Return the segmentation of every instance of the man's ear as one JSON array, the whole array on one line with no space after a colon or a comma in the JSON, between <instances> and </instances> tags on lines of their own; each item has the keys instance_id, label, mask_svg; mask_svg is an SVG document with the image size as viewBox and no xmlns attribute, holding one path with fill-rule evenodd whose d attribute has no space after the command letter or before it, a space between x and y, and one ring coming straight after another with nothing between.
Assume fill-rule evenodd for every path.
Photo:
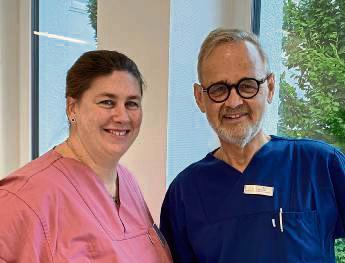
<instances>
[{"instance_id":1,"label":"man's ear","mask_svg":"<svg viewBox=\"0 0 345 263\"><path fill-rule=\"evenodd\" d=\"M267 82L268 80L267 86L268 84L268 92L267 101L269 104L272 103L275 90L275 76L272 72L271 75L268 77Z\"/></svg>"},{"instance_id":2,"label":"man's ear","mask_svg":"<svg viewBox=\"0 0 345 263\"><path fill-rule=\"evenodd\" d=\"M196 83L195 82L193 86L194 88L194 94L195 100L201 112L205 113L205 108L203 96L202 92L203 93L201 85L200 85Z\"/></svg>"},{"instance_id":3,"label":"man's ear","mask_svg":"<svg viewBox=\"0 0 345 263\"><path fill-rule=\"evenodd\" d=\"M76 115L77 99L75 99L71 97L67 97L66 102L66 113L69 120L69 122L74 122L76 119Z\"/></svg>"}]
</instances>

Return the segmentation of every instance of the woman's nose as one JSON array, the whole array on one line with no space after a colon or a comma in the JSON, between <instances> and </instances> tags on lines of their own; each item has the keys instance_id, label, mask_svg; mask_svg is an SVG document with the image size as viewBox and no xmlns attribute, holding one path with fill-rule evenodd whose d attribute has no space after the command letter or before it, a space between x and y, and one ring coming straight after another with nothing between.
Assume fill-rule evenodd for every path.
<instances>
[{"instance_id":1,"label":"woman's nose","mask_svg":"<svg viewBox=\"0 0 345 263\"><path fill-rule=\"evenodd\" d=\"M112 116L114 120L115 121L120 122L124 122L129 121L129 117L128 112L125 106L126 105L116 105L115 109L114 107L112 112Z\"/></svg>"}]
</instances>

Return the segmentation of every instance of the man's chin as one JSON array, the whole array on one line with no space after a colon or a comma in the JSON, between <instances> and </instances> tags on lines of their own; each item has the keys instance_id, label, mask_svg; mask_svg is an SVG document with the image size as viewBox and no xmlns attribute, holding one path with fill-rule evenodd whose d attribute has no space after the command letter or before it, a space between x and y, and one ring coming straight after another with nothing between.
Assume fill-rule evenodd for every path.
<instances>
[{"instance_id":1,"label":"man's chin","mask_svg":"<svg viewBox=\"0 0 345 263\"><path fill-rule=\"evenodd\" d=\"M242 126L240 130L231 130L224 128L220 128L214 129L216 132L220 140L226 143L239 146L239 147L243 148L249 143L252 141L259 131L261 129L258 127L243 127Z\"/></svg>"},{"instance_id":2,"label":"man's chin","mask_svg":"<svg viewBox=\"0 0 345 263\"><path fill-rule=\"evenodd\" d=\"M221 142L224 142L228 144L239 146L240 148L244 148L250 141L248 138L244 137L226 136L223 135L225 134L218 134L218 136Z\"/></svg>"}]
</instances>

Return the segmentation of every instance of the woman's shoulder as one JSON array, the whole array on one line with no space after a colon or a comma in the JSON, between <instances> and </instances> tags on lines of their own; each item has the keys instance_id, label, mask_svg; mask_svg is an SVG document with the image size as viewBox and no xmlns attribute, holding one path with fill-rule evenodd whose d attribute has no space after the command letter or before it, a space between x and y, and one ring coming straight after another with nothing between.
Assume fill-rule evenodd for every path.
<instances>
[{"instance_id":1,"label":"woman's shoulder","mask_svg":"<svg viewBox=\"0 0 345 263\"><path fill-rule=\"evenodd\" d=\"M8 176L0 181L0 207L3 207L3 203L9 204L13 204L14 209L18 204L28 207L29 210L40 210L39 208L47 205L44 205L58 191L59 178L58 174L61 172L56 168L54 164L60 157L54 151L50 151L8 175Z\"/></svg>"}]
</instances>

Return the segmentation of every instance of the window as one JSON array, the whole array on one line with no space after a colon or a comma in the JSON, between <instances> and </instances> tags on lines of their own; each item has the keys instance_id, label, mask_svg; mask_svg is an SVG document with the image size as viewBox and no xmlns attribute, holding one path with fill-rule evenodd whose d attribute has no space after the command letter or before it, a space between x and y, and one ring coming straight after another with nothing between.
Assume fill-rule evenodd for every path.
<instances>
[{"instance_id":1,"label":"window","mask_svg":"<svg viewBox=\"0 0 345 263\"><path fill-rule=\"evenodd\" d=\"M83 53L87 51L96 49L97 44L96 37L96 10L97 4L96 0L58 0L44 1L34 0L33 3L33 57L33 110L33 159L44 153L67 137L68 127L65 111L65 101L64 97L66 72L77 58Z\"/></svg>"},{"instance_id":2,"label":"window","mask_svg":"<svg viewBox=\"0 0 345 263\"><path fill-rule=\"evenodd\" d=\"M279 101L278 135L294 137L306 137L323 140L345 151L345 21L345 2L341 0L285 0L277 1L261 0L260 38L266 50L269 50L276 78L280 82ZM345 242L337 241L336 249L338 262L345 262Z\"/></svg>"}]
</instances>

